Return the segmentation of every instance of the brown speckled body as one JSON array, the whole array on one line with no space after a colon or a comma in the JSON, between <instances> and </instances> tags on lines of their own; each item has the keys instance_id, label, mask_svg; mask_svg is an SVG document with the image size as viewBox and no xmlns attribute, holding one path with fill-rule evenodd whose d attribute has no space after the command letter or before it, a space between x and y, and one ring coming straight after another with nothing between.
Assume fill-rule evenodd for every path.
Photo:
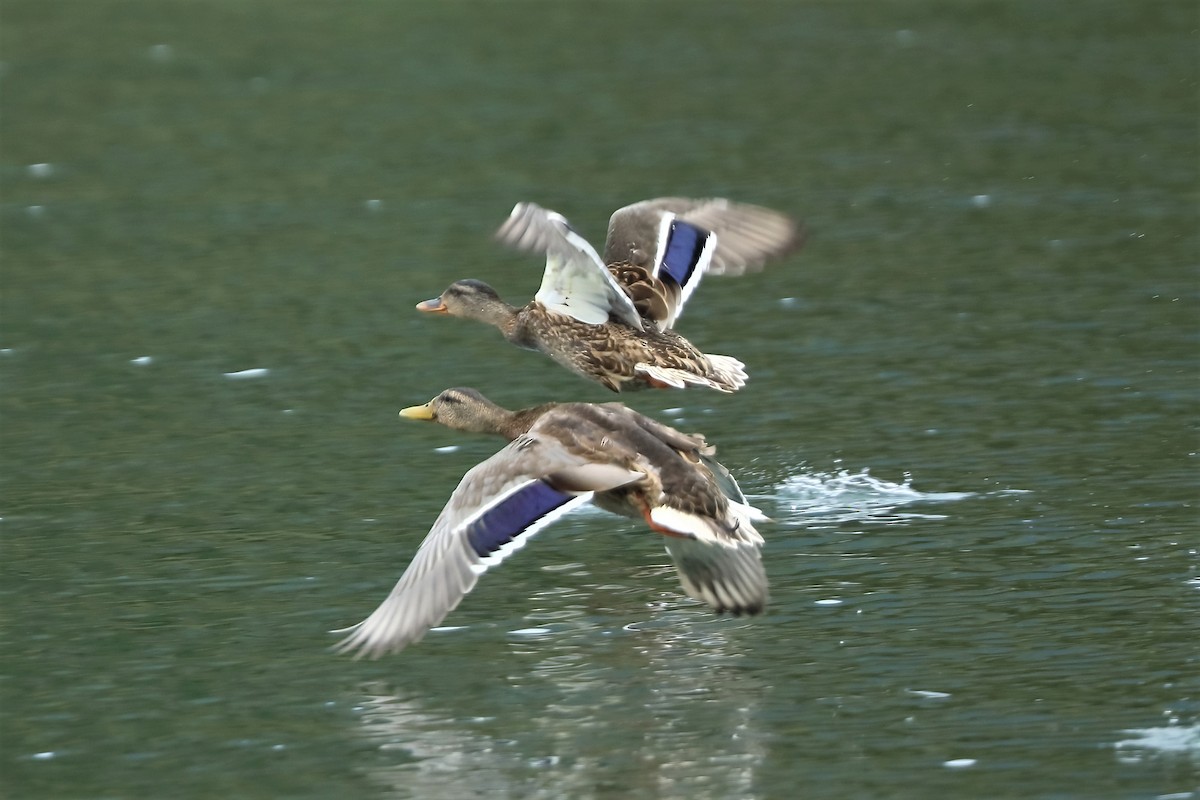
<instances>
[{"instance_id":1,"label":"brown speckled body","mask_svg":"<svg viewBox=\"0 0 1200 800\"><path fill-rule=\"evenodd\" d=\"M728 516L728 500L717 488L715 479L700 457L713 451L702 436L686 434L636 413L619 403L601 404L565 403L545 407L532 426L581 454L593 455L598 447L607 461L648 474L646 480L596 495L594 502L606 511L640 519L649 507L667 505L687 513L722 519Z\"/></svg>"},{"instance_id":2,"label":"brown speckled body","mask_svg":"<svg viewBox=\"0 0 1200 800\"><path fill-rule=\"evenodd\" d=\"M529 202L518 203L497 233L497 239L517 248L546 255L547 265L536 300L521 308L506 304L490 286L472 279L456 281L440 297L420 303L417 309L474 319L495 326L515 345L544 353L579 376L601 383L614 392L632 388L701 387L727 393L737 391L748 380L744 364L731 356L704 353L672 330L685 302L703 274L737 275L760 269L766 261L793 251L803 239L801 227L787 215L762 207L715 198L699 199L664 197L634 203L617 210L611 217L602 257L573 230L563 216ZM665 270L668 244L678 221L704 237L689 263L676 263Z\"/></svg>"},{"instance_id":3,"label":"brown speckled body","mask_svg":"<svg viewBox=\"0 0 1200 800\"><path fill-rule=\"evenodd\" d=\"M563 366L587 379L596 380L615 392L636 388L648 388L657 385L635 370L638 363L681 370L713 380L718 378L706 356L683 337L672 330L660 330L649 323L640 331L615 319L602 326L584 323L565 315L551 312L534 300L516 313L510 326L502 329L507 340L523 348L542 352Z\"/></svg>"},{"instance_id":4,"label":"brown speckled body","mask_svg":"<svg viewBox=\"0 0 1200 800\"><path fill-rule=\"evenodd\" d=\"M686 434L618 403L548 403L514 411L501 408L471 389L447 389L430 403L436 421L451 428L499 435L510 441L532 434L553 440L569 452L589 460L610 464L644 474L644 479L610 491L598 492L593 502L607 511L641 520L649 508L662 505L710 519L731 538L740 538L729 514L729 491L741 501L740 492L724 468L711 457L715 451L700 434Z\"/></svg>"},{"instance_id":5,"label":"brown speckled body","mask_svg":"<svg viewBox=\"0 0 1200 800\"><path fill-rule=\"evenodd\" d=\"M435 422L455 430L503 436L510 443L466 472L387 598L364 620L348 630L338 649L372 657L399 650L419 640L454 609L484 573L520 547L545 525L589 499L607 511L644 520L664 541L685 592L719 613L760 614L769 600L768 579L760 557L763 539L752 523L766 519L750 505L728 471L712 458L713 450L701 436L681 433L620 404L550 403L516 411L505 410L470 387L446 389L426 404L402 409L401 417Z\"/></svg>"}]
</instances>

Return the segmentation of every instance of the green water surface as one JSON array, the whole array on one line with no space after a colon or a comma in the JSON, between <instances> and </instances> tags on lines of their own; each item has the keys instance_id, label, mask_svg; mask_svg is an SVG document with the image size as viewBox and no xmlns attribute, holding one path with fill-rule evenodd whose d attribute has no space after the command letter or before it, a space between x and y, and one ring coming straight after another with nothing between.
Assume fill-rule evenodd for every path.
<instances>
[{"instance_id":1,"label":"green water surface","mask_svg":"<svg viewBox=\"0 0 1200 800\"><path fill-rule=\"evenodd\" d=\"M1200 798L1200 527L1198 523L1200 76L1195 2L900 0L896 2L270 2L266 0L5 0L0 12L0 587L0 792L7 798L1079 798ZM519 199L561 210L596 244L615 207L662 194L734 197L804 217L811 235L804 252L758 275L704 283L679 325L702 349L741 357L752 379L739 394L649 392L623 398L643 412L707 436L774 524L763 526L774 603L761 619L719 619L682 595L653 533L593 511L562 521L485 579L439 631L399 656L366 663L331 654L328 630L358 622L384 598L462 474L499 445L395 417L449 385L473 385L507 406L613 397L474 323L421 316L411 309L459 277L483 277L514 302L534 294L542 265L489 239Z\"/></svg>"}]
</instances>

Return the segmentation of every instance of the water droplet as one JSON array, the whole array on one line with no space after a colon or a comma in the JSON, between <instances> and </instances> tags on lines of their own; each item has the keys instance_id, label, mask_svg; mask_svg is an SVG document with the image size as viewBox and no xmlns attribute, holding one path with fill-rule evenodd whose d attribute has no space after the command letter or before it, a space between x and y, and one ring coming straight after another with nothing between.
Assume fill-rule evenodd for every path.
<instances>
[{"instance_id":1,"label":"water droplet","mask_svg":"<svg viewBox=\"0 0 1200 800\"><path fill-rule=\"evenodd\" d=\"M172 60L174 56L173 46L166 44L155 44L148 49L148 55L151 60L160 63L166 63Z\"/></svg>"},{"instance_id":2,"label":"water droplet","mask_svg":"<svg viewBox=\"0 0 1200 800\"><path fill-rule=\"evenodd\" d=\"M551 635L553 629L542 627L530 627L511 631L511 634L515 636L536 637Z\"/></svg>"}]
</instances>

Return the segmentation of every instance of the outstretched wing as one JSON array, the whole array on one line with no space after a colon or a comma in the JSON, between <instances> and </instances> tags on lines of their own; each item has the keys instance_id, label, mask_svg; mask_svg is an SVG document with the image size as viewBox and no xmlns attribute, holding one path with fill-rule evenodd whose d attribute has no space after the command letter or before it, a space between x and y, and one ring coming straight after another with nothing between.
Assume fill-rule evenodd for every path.
<instances>
[{"instance_id":1,"label":"outstretched wing","mask_svg":"<svg viewBox=\"0 0 1200 800\"><path fill-rule=\"evenodd\" d=\"M661 220L652 275L665 283L675 283L680 289L673 303L669 303L667 316L659 325L663 328L671 328L708 269L719 243L718 237L708 230L683 220L671 212L663 212Z\"/></svg>"},{"instance_id":2,"label":"outstretched wing","mask_svg":"<svg viewBox=\"0 0 1200 800\"><path fill-rule=\"evenodd\" d=\"M337 649L375 658L418 641L449 614L475 585L480 575L523 546L529 538L577 506L590 500L595 491L603 491L642 478L642 474L604 465L594 465L562 448L557 442L528 435L519 438L488 459L467 472L387 599L366 620L344 631L350 634L337 645Z\"/></svg>"},{"instance_id":3,"label":"outstretched wing","mask_svg":"<svg viewBox=\"0 0 1200 800\"><path fill-rule=\"evenodd\" d=\"M761 613L768 602L768 582L761 560L759 544L744 540L728 541L723 543L679 537L667 537L667 549L676 567L683 588L688 595L707 604L719 613L729 612L735 615Z\"/></svg>"},{"instance_id":4,"label":"outstretched wing","mask_svg":"<svg viewBox=\"0 0 1200 800\"><path fill-rule=\"evenodd\" d=\"M608 322L611 315L640 330L643 324L632 302L607 269L592 246L571 228L564 216L531 203L518 203L496 234L498 239L516 248L545 254L547 261L542 283L534 298L546 308L589 324L603 324Z\"/></svg>"},{"instance_id":5,"label":"outstretched wing","mask_svg":"<svg viewBox=\"0 0 1200 800\"><path fill-rule=\"evenodd\" d=\"M799 247L803 240L803 229L788 215L759 206L732 202L722 198L700 199L666 197L642 201L619 209L611 216L604 251L604 264L624 261L653 270L663 217L671 214L682 221L714 233L717 238L716 249L707 270L711 274L737 275L760 269L765 262Z\"/></svg>"},{"instance_id":6,"label":"outstretched wing","mask_svg":"<svg viewBox=\"0 0 1200 800\"><path fill-rule=\"evenodd\" d=\"M690 513L680 507L660 506L651 510L651 519L662 528L676 532L676 536L666 536L666 547L675 564L683 588L688 595L707 604L719 613L728 611L736 615L761 613L768 601L768 581L761 559L762 535L754 528L754 523L769 520L760 510L749 504L740 487L729 471L708 452L701 451L698 458L711 477L713 487L726 497L728 508L720 524L710 516Z\"/></svg>"}]
</instances>

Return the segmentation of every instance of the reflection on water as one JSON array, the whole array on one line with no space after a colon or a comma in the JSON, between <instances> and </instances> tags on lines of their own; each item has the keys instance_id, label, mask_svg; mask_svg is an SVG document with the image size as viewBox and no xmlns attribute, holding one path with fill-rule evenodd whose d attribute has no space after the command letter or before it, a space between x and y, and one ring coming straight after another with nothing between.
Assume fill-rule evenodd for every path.
<instances>
[{"instance_id":1,"label":"reflection on water","mask_svg":"<svg viewBox=\"0 0 1200 800\"><path fill-rule=\"evenodd\" d=\"M818 798L1041 797L1085 800L1194 794L1200 563L1196 519L1197 135L1195 4L1181 0L795 3L641 2L460 4L4 0L2 203L0 598L5 612L0 692L5 797L247 797L794 797ZM597 510L564 520L477 588L441 629L399 657L365 664L330 655L324 631L356 619L393 583L457 481L496 444L400 426L394 413L454 383L471 383L506 405L615 398L477 328L419 320L411 305L471 273L510 296L530 296L542 264L496 247L489 235L516 200L535 200L590 220L635 199L675 192L756 201L804 216L813 236L800 258L750 277L707 284L681 324L698 347L744 359L753 377L739 394L631 394L633 407L708 439L775 524L763 526L773 605L756 620L718 619L683 597L657 537Z\"/></svg>"},{"instance_id":2,"label":"reflection on water","mask_svg":"<svg viewBox=\"0 0 1200 800\"><path fill-rule=\"evenodd\" d=\"M375 681L362 686L360 734L386 757L368 767L371 777L397 797L442 797L585 798L619 792L662 798L755 798L756 769L767 755L766 736L756 723L767 688L760 676L739 668L741 647L729 637L737 625L666 605L648 621L609 631L594 625L561 626L535 639L510 635L509 653L520 670L499 678L512 691L540 702L512 717L474 716L469 708L438 706L420 693Z\"/></svg>"},{"instance_id":3,"label":"reflection on water","mask_svg":"<svg viewBox=\"0 0 1200 800\"><path fill-rule=\"evenodd\" d=\"M379 765L371 767L372 777L402 796L438 796L439 791L448 797L488 796L508 797L514 796L503 772L504 759L496 750L498 744L489 737L471 731L467 720L456 727L451 720L425 710L419 698L407 698L388 693L385 686L370 684L363 687L364 694L361 704L362 734L382 751L400 753L412 759L412 763Z\"/></svg>"}]
</instances>

